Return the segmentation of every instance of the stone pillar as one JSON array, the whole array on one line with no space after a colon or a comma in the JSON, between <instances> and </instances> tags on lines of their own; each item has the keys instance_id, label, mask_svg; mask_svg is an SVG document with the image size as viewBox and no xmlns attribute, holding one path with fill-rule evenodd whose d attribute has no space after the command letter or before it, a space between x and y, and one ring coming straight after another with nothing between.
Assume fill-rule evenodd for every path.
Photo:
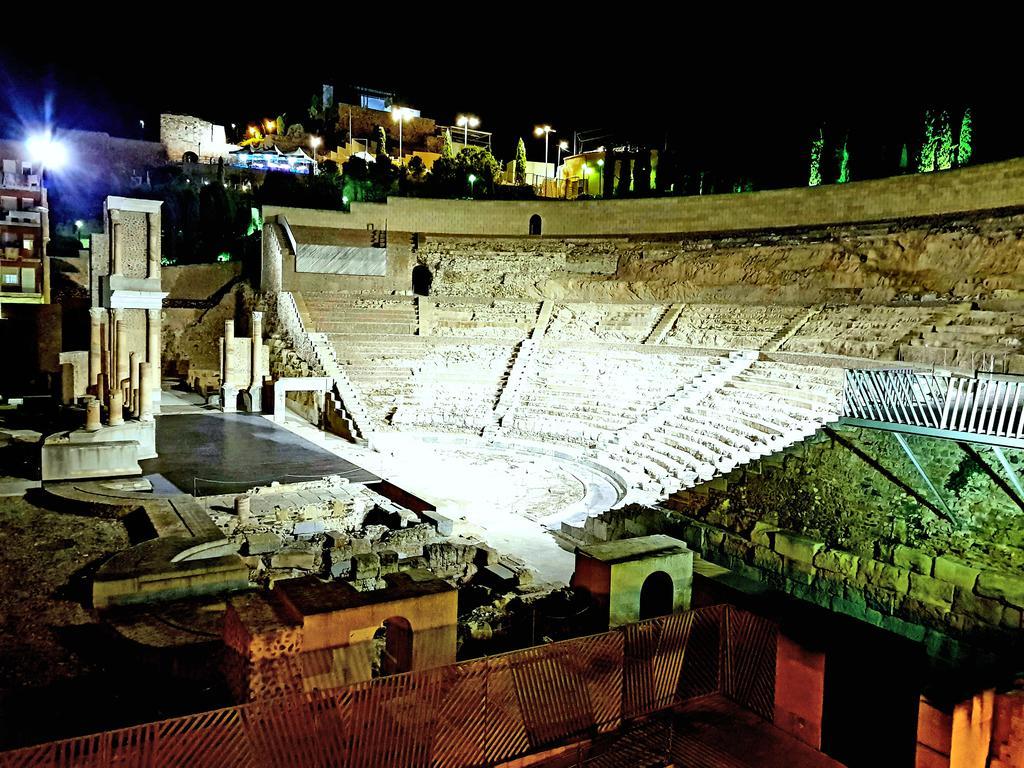
<instances>
[{"instance_id":1,"label":"stone pillar","mask_svg":"<svg viewBox=\"0 0 1024 768\"><path fill-rule=\"evenodd\" d=\"M221 369L222 382L222 386L226 385L230 382L234 372L231 366L231 343L234 338L234 320L225 320L223 337L224 341L223 348L223 357Z\"/></svg>"},{"instance_id":2,"label":"stone pillar","mask_svg":"<svg viewBox=\"0 0 1024 768\"><path fill-rule=\"evenodd\" d=\"M65 406L75 403L75 373L73 364L65 362L60 364L61 374L62 402Z\"/></svg>"},{"instance_id":3,"label":"stone pillar","mask_svg":"<svg viewBox=\"0 0 1024 768\"><path fill-rule=\"evenodd\" d=\"M127 331L123 317L123 309L114 309L115 335L115 349L114 354L115 362L114 367L116 378L110 389L122 389L129 376L129 356L127 350Z\"/></svg>"},{"instance_id":4,"label":"stone pillar","mask_svg":"<svg viewBox=\"0 0 1024 768\"><path fill-rule=\"evenodd\" d=\"M123 412L123 399L122 390L118 387L112 387L108 396L108 403L109 417L108 422L110 426L118 426L124 423Z\"/></svg>"},{"instance_id":5,"label":"stone pillar","mask_svg":"<svg viewBox=\"0 0 1024 768\"><path fill-rule=\"evenodd\" d=\"M87 401L86 408L86 414L85 429L92 432L97 431L102 428L101 419L101 404L99 398L92 398Z\"/></svg>"},{"instance_id":6,"label":"stone pillar","mask_svg":"<svg viewBox=\"0 0 1024 768\"><path fill-rule=\"evenodd\" d=\"M98 307L94 307L89 309L90 321L90 342L88 362L88 388L95 388L102 373L102 351L103 347L102 338L102 318L106 311Z\"/></svg>"},{"instance_id":7,"label":"stone pillar","mask_svg":"<svg viewBox=\"0 0 1024 768\"><path fill-rule=\"evenodd\" d=\"M146 215L148 231L148 246L147 277L151 279L159 279L160 274L161 256L161 244L160 221L159 215L148 213Z\"/></svg>"},{"instance_id":8,"label":"stone pillar","mask_svg":"<svg viewBox=\"0 0 1024 768\"><path fill-rule=\"evenodd\" d=\"M247 494L235 496L234 503L235 514L240 522L248 522L250 519L250 508L251 496Z\"/></svg>"},{"instance_id":9,"label":"stone pillar","mask_svg":"<svg viewBox=\"0 0 1024 768\"><path fill-rule=\"evenodd\" d=\"M252 330L251 335L252 339L251 358L251 376L250 387L255 388L262 387L262 377L260 373L262 366L262 312L254 311L252 314Z\"/></svg>"},{"instance_id":10,"label":"stone pillar","mask_svg":"<svg viewBox=\"0 0 1024 768\"><path fill-rule=\"evenodd\" d=\"M147 362L140 362L139 367L138 417L143 421L153 421L152 375L151 365Z\"/></svg>"},{"instance_id":11,"label":"stone pillar","mask_svg":"<svg viewBox=\"0 0 1024 768\"><path fill-rule=\"evenodd\" d=\"M161 347L161 309L147 309L148 330L147 339L147 353L146 358L149 365L150 377L151 409L153 413L159 413L162 368L161 359L162 352Z\"/></svg>"},{"instance_id":12,"label":"stone pillar","mask_svg":"<svg viewBox=\"0 0 1024 768\"><path fill-rule=\"evenodd\" d=\"M111 275L121 275L122 258L121 217L120 211L116 210L109 211L110 223L110 244L112 256Z\"/></svg>"},{"instance_id":13,"label":"stone pillar","mask_svg":"<svg viewBox=\"0 0 1024 768\"><path fill-rule=\"evenodd\" d=\"M129 376L128 399L128 406L134 418L138 418L139 412L138 398L139 390L139 372L137 356L135 351L129 353Z\"/></svg>"}]
</instances>

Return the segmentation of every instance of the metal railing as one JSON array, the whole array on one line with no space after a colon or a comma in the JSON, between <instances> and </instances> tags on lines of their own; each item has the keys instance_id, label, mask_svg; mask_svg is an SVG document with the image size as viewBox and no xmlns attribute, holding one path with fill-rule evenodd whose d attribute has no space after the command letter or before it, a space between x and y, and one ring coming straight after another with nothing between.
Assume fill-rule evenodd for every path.
<instances>
[{"instance_id":1,"label":"metal railing","mask_svg":"<svg viewBox=\"0 0 1024 768\"><path fill-rule=\"evenodd\" d=\"M621 731L646 716L698 697L719 693L770 721L774 702L776 629L772 622L724 604L628 625L605 633L424 671L395 675L339 689L295 694L178 718L0 753L0 768L88 766L92 768L278 767L293 766L466 768L497 764L555 746Z\"/></svg>"},{"instance_id":2,"label":"metal railing","mask_svg":"<svg viewBox=\"0 0 1024 768\"><path fill-rule=\"evenodd\" d=\"M985 375L970 377L915 371L908 369L847 370L844 391L843 418L908 426L922 431L961 433L1013 441L1024 439L1024 378L1005 375Z\"/></svg>"}]
</instances>

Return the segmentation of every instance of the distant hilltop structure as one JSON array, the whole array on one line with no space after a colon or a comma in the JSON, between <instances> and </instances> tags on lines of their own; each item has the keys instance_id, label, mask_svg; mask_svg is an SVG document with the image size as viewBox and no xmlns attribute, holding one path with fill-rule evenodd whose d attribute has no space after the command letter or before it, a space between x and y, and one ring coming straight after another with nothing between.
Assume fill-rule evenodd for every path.
<instances>
[{"instance_id":1,"label":"distant hilltop structure","mask_svg":"<svg viewBox=\"0 0 1024 768\"><path fill-rule=\"evenodd\" d=\"M225 127L190 115L160 114L160 141L165 148L169 159L173 162L212 162L222 158L228 160L229 153L239 147L227 142Z\"/></svg>"}]
</instances>

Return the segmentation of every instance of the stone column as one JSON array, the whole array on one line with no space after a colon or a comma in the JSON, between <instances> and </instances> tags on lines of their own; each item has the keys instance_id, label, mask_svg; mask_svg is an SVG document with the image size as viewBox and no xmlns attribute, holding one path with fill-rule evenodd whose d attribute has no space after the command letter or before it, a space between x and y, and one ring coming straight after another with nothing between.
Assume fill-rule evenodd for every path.
<instances>
[{"instance_id":1,"label":"stone column","mask_svg":"<svg viewBox=\"0 0 1024 768\"><path fill-rule=\"evenodd\" d=\"M234 503L235 514L240 522L248 522L250 519L250 510L251 496L247 494L235 496Z\"/></svg>"},{"instance_id":2,"label":"stone column","mask_svg":"<svg viewBox=\"0 0 1024 768\"><path fill-rule=\"evenodd\" d=\"M73 363L60 363L61 375L62 399L62 404L69 405L75 403L75 372Z\"/></svg>"},{"instance_id":3,"label":"stone column","mask_svg":"<svg viewBox=\"0 0 1024 768\"><path fill-rule=\"evenodd\" d=\"M108 402L109 418L108 422L110 426L118 426L124 423L123 412L123 397L122 390L118 387L111 387L108 397Z\"/></svg>"},{"instance_id":4,"label":"stone column","mask_svg":"<svg viewBox=\"0 0 1024 768\"><path fill-rule=\"evenodd\" d=\"M99 398L93 398L87 401L86 408L86 413L85 430L92 432L97 431L102 428L101 419L101 404Z\"/></svg>"},{"instance_id":5,"label":"stone column","mask_svg":"<svg viewBox=\"0 0 1024 768\"><path fill-rule=\"evenodd\" d=\"M223 337L224 341L223 348L223 357L221 369L222 381L222 386L226 386L230 382L234 372L231 366L231 343L234 338L234 320L225 320Z\"/></svg>"},{"instance_id":6,"label":"stone column","mask_svg":"<svg viewBox=\"0 0 1024 768\"><path fill-rule=\"evenodd\" d=\"M152 375L151 365L147 362L139 362L139 369L138 415L141 421L153 421Z\"/></svg>"},{"instance_id":7,"label":"stone column","mask_svg":"<svg viewBox=\"0 0 1024 768\"><path fill-rule=\"evenodd\" d=\"M136 418L139 416L139 406L138 402L139 388L139 372L137 356L135 351L129 353L129 376L128 399L128 405L133 417Z\"/></svg>"},{"instance_id":8,"label":"stone column","mask_svg":"<svg viewBox=\"0 0 1024 768\"><path fill-rule=\"evenodd\" d=\"M161 309L147 309L148 330L147 341L147 353L146 358L149 365L150 377L151 406L154 413L159 413L159 403L160 399L162 367L161 362Z\"/></svg>"},{"instance_id":9,"label":"stone column","mask_svg":"<svg viewBox=\"0 0 1024 768\"><path fill-rule=\"evenodd\" d=\"M110 223L110 235L112 259L111 271L111 275L121 275L122 259L121 218L121 212L116 209L109 211Z\"/></svg>"},{"instance_id":10,"label":"stone column","mask_svg":"<svg viewBox=\"0 0 1024 768\"><path fill-rule=\"evenodd\" d=\"M161 244L160 221L159 216L151 213L146 214L148 233L148 248L147 277L151 279L159 278L160 274L161 258Z\"/></svg>"},{"instance_id":11,"label":"stone column","mask_svg":"<svg viewBox=\"0 0 1024 768\"><path fill-rule=\"evenodd\" d=\"M114 353L115 361L114 368L116 375L116 380L112 384L111 389L122 389L129 376L129 356L127 350L127 331L123 317L123 309L114 309L115 335L115 349Z\"/></svg>"},{"instance_id":12,"label":"stone column","mask_svg":"<svg viewBox=\"0 0 1024 768\"><path fill-rule=\"evenodd\" d=\"M89 309L90 321L90 342L88 362L88 388L95 388L102 373L102 320L105 310L97 306Z\"/></svg>"},{"instance_id":13,"label":"stone column","mask_svg":"<svg viewBox=\"0 0 1024 768\"><path fill-rule=\"evenodd\" d=\"M254 388L262 387L262 377L260 372L262 367L262 319L263 313L255 310L252 314L252 330L251 335L252 339L251 360L251 377L250 386Z\"/></svg>"}]
</instances>

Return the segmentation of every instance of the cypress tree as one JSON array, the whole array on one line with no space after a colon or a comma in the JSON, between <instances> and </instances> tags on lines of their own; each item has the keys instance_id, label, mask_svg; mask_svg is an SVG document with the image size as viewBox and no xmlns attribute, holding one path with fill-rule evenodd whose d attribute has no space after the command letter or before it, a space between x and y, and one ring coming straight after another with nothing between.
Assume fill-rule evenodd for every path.
<instances>
[{"instance_id":1,"label":"cypress tree","mask_svg":"<svg viewBox=\"0 0 1024 768\"><path fill-rule=\"evenodd\" d=\"M450 129L446 129L444 136L441 153L441 158L451 160L454 156L452 140Z\"/></svg>"},{"instance_id":2,"label":"cypress tree","mask_svg":"<svg viewBox=\"0 0 1024 768\"><path fill-rule=\"evenodd\" d=\"M522 186L526 185L526 166L527 160L524 140L520 137L518 141L515 158L514 181L516 185Z\"/></svg>"},{"instance_id":3,"label":"cypress tree","mask_svg":"<svg viewBox=\"0 0 1024 768\"><path fill-rule=\"evenodd\" d=\"M845 137L841 148L838 152L839 166L839 173L837 179L837 183L846 183L850 180L849 169L848 137Z\"/></svg>"},{"instance_id":4,"label":"cypress tree","mask_svg":"<svg viewBox=\"0 0 1024 768\"><path fill-rule=\"evenodd\" d=\"M969 107L964 112L961 124L959 141L957 147L957 165L962 166L968 164L973 153L973 125L971 111Z\"/></svg>"},{"instance_id":5,"label":"cypress tree","mask_svg":"<svg viewBox=\"0 0 1024 768\"><path fill-rule=\"evenodd\" d=\"M377 126L376 132L377 150L377 156L387 156L387 151L386 147L387 139L383 126Z\"/></svg>"},{"instance_id":6,"label":"cypress tree","mask_svg":"<svg viewBox=\"0 0 1024 768\"><path fill-rule=\"evenodd\" d=\"M939 170L947 170L953 167L954 153L952 131L950 123L950 117L947 111L944 110L939 114L938 123L936 153L936 165Z\"/></svg>"},{"instance_id":7,"label":"cypress tree","mask_svg":"<svg viewBox=\"0 0 1024 768\"><path fill-rule=\"evenodd\" d=\"M920 152L918 164L918 172L932 172L935 168L937 139L935 127L936 117L932 110L927 110L925 114L924 129L924 138Z\"/></svg>"},{"instance_id":8,"label":"cypress tree","mask_svg":"<svg viewBox=\"0 0 1024 768\"><path fill-rule=\"evenodd\" d=\"M819 129L819 135L811 141L811 149L808 186L816 186L822 184L821 167L821 161L824 144L823 130Z\"/></svg>"}]
</instances>

